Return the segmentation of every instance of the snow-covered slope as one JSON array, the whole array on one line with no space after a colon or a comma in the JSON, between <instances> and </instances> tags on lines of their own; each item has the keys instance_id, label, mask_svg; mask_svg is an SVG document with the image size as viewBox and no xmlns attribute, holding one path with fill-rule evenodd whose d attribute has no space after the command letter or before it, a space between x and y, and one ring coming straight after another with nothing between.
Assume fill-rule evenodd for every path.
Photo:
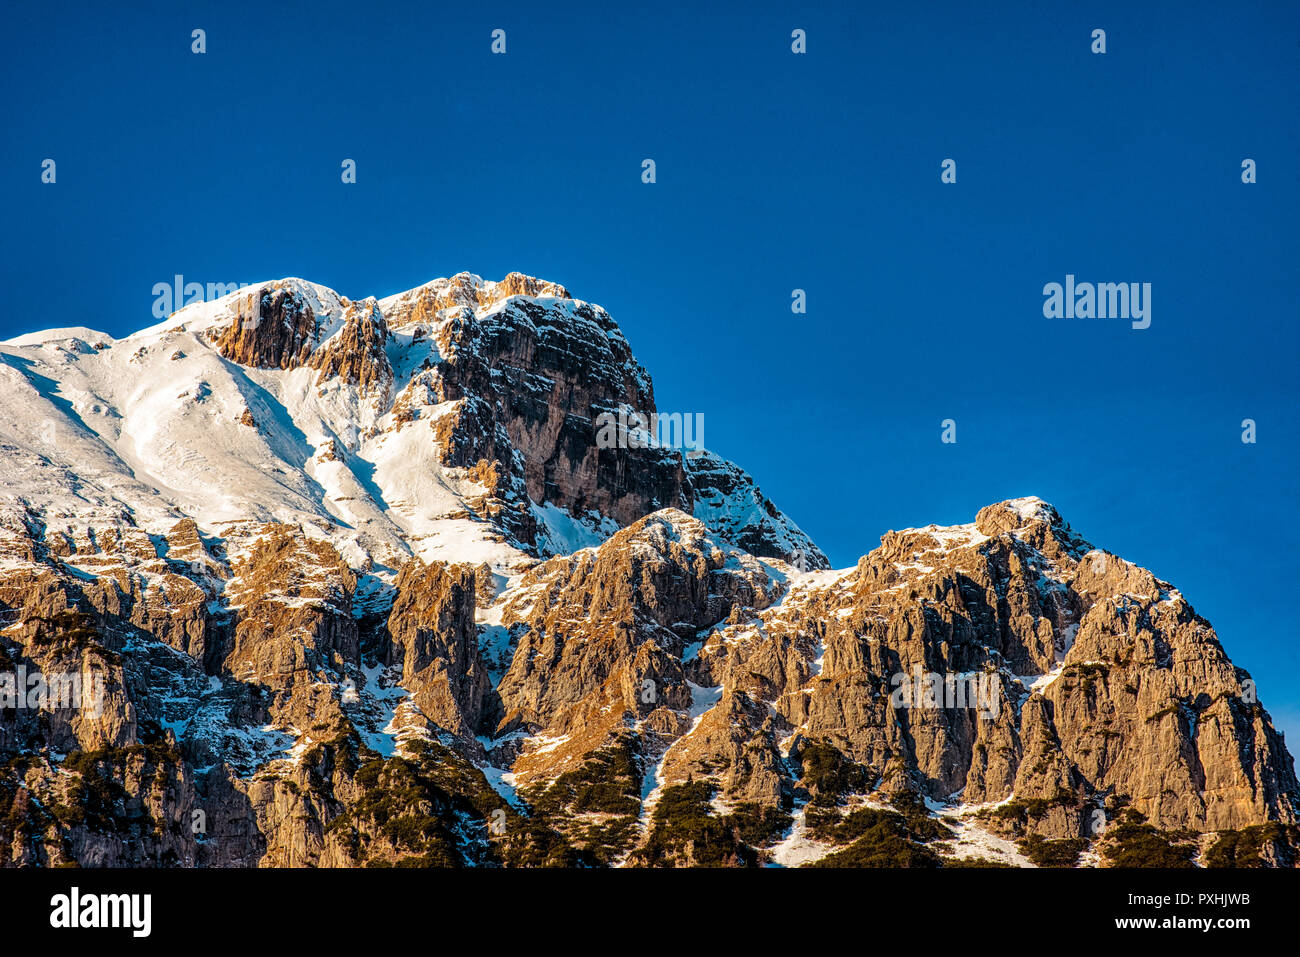
<instances>
[{"instance_id":1,"label":"snow-covered slope","mask_svg":"<svg viewBox=\"0 0 1300 957\"><path fill-rule=\"evenodd\" d=\"M0 463L0 495L57 526L134 525L157 534L189 516L209 535L237 538L268 522L299 524L332 541L354 567L394 568L410 556L488 564L510 574L547 555L598 542L651 507L601 509L592 474L533 481L539 445L520 441L557 428L546 416L507 438L519 416L502 421L490 385L506 392L515 376L539 380L545 402L548 373L502 347L525 322L536 336L565 336L611 356L614 372L652 401L648 376L632 360L625 339L604 311L571 298L561 286L514 274L498 283L461 273L379 301L354 302L322 286L296 278L251 285L214 301L193 304L121 340L79 326L26 334L0 343ZM736 503L708 488L696 495L700 517L724 532L740 532L765 501L741 470L710 456L743 486ZM779 513L759 516L770 541L821 556L796 526ZM448 365L472 353L486 365L485 384L450 380ZM564 408L559 415L596 417L592 409ZM666 470L682 472L680 453L671 452ZM374 353L364 374L356 370L367 347Z\"/></svg>"}]
</instances>

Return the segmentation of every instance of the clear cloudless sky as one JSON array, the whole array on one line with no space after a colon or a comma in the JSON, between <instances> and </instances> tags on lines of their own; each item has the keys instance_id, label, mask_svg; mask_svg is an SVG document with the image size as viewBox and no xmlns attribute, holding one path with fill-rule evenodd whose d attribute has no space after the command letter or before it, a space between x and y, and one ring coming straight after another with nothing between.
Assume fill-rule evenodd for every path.
<instances>
[{"instance_id":1,"label":"clear cloudless sky","mask_svg":"<svg viewBox=\"0 0 1300 957\"><path fill-rule=\"evenodd\" d=\"M386 295L466 269L494 279L513 269L554 280L611 310L654 378L660 409L705 413L705 443L747 468L841 567L852 563L889 528L970 521L983 504L1032 493L1052 502L1083 536L1173 582L1214 625L1234 662L1251 671L1276 722L1300 742L1300 654L1297 650L1297 297L1300 17L1293 3L518 3L50 3L5 4L0 180L1 337L52 326L85 325L119 336L152 322L153 285L178 273L205 284L303 276L355 298ZM1152 283L1152 324L1043 318L1043 285L1077 279ZM943 159L957 160L957 184L939 182ZM792 289L807 290L807 314L791 313ZM1242 159L1257 161L1258 183L1241 183ZM489 52L494 28L506 30L507 54ZM790 52L794 28L807 31L807 54ZM657 161L657 183L641 183L642 159ZM357 161L357 183L340 182L343 159ZM1106 30L1107 53L1091 53L1093 28ZM57 183L41 183L43 159L57 161ZM193 29L206 30L207 53L191 53ZM1257 443L1241 442L1244 418L1257 421ZM957 443L939 441L946 418L957 421Z\"/></svg>"}]
</instances>

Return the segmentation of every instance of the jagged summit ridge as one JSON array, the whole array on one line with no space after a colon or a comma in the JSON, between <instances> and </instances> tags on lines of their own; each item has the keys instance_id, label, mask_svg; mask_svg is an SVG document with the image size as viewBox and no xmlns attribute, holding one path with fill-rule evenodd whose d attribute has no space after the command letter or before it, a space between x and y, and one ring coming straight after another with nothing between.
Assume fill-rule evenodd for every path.
<instances>
[{"instance_id":1,"label":"jagged summit ridge","mask_svg":"<svg viewBox=\"0 0 1300 957\"><path fill-rule=\"evenodd\" d=\"M17 413L11 443L42 466L8 481L8 492L41 508L56 501L90 513L123 511L153 530L190 516L205 528L271 520L305 522L332 538L350 560L393 567L406 555L462 554L506 568L597 540L663 505L707 509L719 528L754 549L797 551L824 565L824 557L799 529L759 493L751 478L735 467L694 470L678 449L595 449L595 417L613 408L654 412L653 385L618 326L601 307L573 299L563 286L514 272L497 283L463 272L384 299L351 300L319 284L293 278L254 284L210 302L189 304L163 321L119 340L79 327L23 336L0 346ZM91 482L80 467L83 451L98 463Z\"/></svg>"}]
</instances>

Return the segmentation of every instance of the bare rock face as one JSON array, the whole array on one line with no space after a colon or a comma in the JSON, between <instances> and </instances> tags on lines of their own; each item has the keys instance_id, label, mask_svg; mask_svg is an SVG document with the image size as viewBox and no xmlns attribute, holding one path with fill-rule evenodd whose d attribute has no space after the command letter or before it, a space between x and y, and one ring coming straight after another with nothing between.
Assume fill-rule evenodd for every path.
<instances>
[{"instance_id":1,"label":"bare rock face","mask_svg":"<svg viewBox=\"0 0 1300 957\"><path fill-rule=\"evenodd\" d=\"M448 279L439 279L384 301L384 310L393 328L405 328L422 323L429 324L438 323L442 311L466 308L475 311L485 309L513 296L520 295L538 298L571 298L567 290L561 285L514 272L509 274L500 282L485 281L467 272L462 272Z\"/></svg>"},{"instance_id":2,"label":"bare rock face","mask_svg":"<svg viewBox=\"0 0 1300 957\"><path fill-rule=\"evenodd\" d=\"M190 772L170 739L148 747L136 746L70 754L58 772L38 760L9 766L6 780L0 783L0 804L8 804L7 820L0 828L1 866L79 866L112 867L195 866L199 846L191 830L188 812L195 795Z\"/></svg>"},{"instance_id":3,"label":"bare rock face","mask_svg":"<svg viewBox=\"0 0 1300 957\"><path fill-rule=\"evenodd\" d=\"M1097 600L1083 617L1076 640L1057 678L1045 691L1064 754L1096 793L1124 794L1153 824L1168 828L1189 828L1199 831L1237 829L1266 818L1293 821L1294 810L1285 795L1294 781L1284 746L1253 697L1252 688L1224 654L1212 628L1167 586L1140 595L1125 591ZM1142 574L1120 573L1116 582L1130 583Z\"/></svg>"},{"instance_id":4,"label":"bare rock face","mask_svg":"<svg viewBox=\"0 0 1300 957\"><path fill-rule=\"evenodd\" d=\"M670 730L682 726L694 698L680 659L697 632L740 606L766 607L777 591L761 563L711 534L703 524L676 510L664 510L627 527L596 550L553 559L528 573L505 605L501 621L518 639L511 666L498 684L500 732L522 727L543 731L547 743L539 754L525 754L515 772L523 780L547 773L574 760L573 741L588 749L608 743L611 734L631 719Z\"/></svg>"},{"instance_id":5,"label":"bare rock face","mask_svg":"<svg viewBox=\"0 0 1300 957\"><path fill-rule=\"evenodd\" d=\"M436 563L424 565L415 560L404 567L396 582L396 595L388 621L388 631L392 645L389 656L402 665L402 685L413 693L415 704L437 726L463 739L472 739L477 728L488 684L486 670L480 659L475 621L476 571L468 565L446 566Z\"/></svg>"},{"instance_id":6,"label":"bare rock face","mask_svg":"<svg viewBox=\"0 0 1300 957\"><path fill-rule=\"evenodd\" d=\"M535 503L557 505L575 514L597 513L625 525L662 506L689 506L680 455L665 449L597 448L595 418L602 412L625 408L654 411L653 390L645 370L636 363L627 342L604 309L567 299L513 299L481 317L466 309L455 314L439 329L438 344L444 358L432 383L439 401L460 403L443 428L446 465L495 470L497 475L520 473L523 493ZM507 506L513 497L511 488L498 480L496 487Z\"/></svg>"},{"instance_id":7,"label":"bare rock face","mask_svg":"<svg viewBox=\"0 0 1300 957\"><path fill-rule=\"evenodd\" d=\"M393 370L386 351L389 334L387 324L373 299L349 304L344 314L342 327L311 355L306 364L319 371L319 379L337 378L357 386L361 395L372 398L380 405L386 407L391 397Z\"/></svg>"},{"instance_id":8,"label":"bare rock face","mask_svg":"<svg viewBox=\"0 0 1300 957\"><path fill-rule=\"evenodd\" d=\"M1005 503L982 510L973 533L994 537L938 555L912 551L922 570L913 589L906 564L899 579L881 566L880 558L904 559L917 542L887 538L859 570L859 588L874 578L888 587L866 598L874 618L864 621L866 636L897 655L897 669L947 673L997 667L1004 698L995 721L979 720L971 736L945 711L906 711L916 769L935 798L961 789L967 803L1003 800L1012 796L1044 800L1070 794L1069 815L1044 830L1049 837L1077 837L1086 832L1089 813L1117 794L1157 826L1205 831L1242 827L1246 818L1292 820L1295 785L1290 759L1205 624L1173 589L1145 571L1089 548L1043 504ZM871 764L872 752L853 748L855 756ZM1204 774L1207 752L1216 772ZM836 669L828 646L827 672Z\"/></svg>"},{"instance_id":9,"label":"bare rock face","mask_svg":"<svg viewBox=\"0 0 1300 957\"><path fill-rule=\"evenodd\" d=\"M524 504L551 505L597 523L608 518L624 526L664 507L693 512L718 532L753 553L803 562L809 568L827 568L826 559L811 541L766 498L745 471L709 453L625 442L606 449L597 445L600 415L657 414L651 378L633 355L626 337L604 308L572 299L564 288L513 273L500 283L488 283L465 274L383 301L391 327L432 338L441 362L416 376L395 402L395 417L404 424L447 402L455 405L438 419L437 435L444 465L468 470L490 490L485 500L473 503L476 515L496 521L523 542L538 545L536 525Z\"/></svg>"},{"instance_id":10,"label":"bare rock face","mask_svg":"<svg viewBox=\"0 0 1300 957\"><path fill-rule=\"evenodd\" d=\"M318 339L319 325L312 307L290 289L278 288L273 284L257 289L241 302L236 320L215 336L215 344L222 355L231 360L251 367L290 369L305 364Z\"/></svg>"},{"instance_id":11,"label":"bare rock face","mask_svg":"<svg viewBox=\"0 0 1300 957\"><path fill-rule=\"evenodd\" d=\"M772 714L763 699L756 694L724 687L719 703L708 710L689 732L665 751L657 777L668 783L677 783L714 776L727 800L736 803L753 803L774 807L788 803L792 790L780 742L786 735L777 733L778 729L788 732L788 727Z\"/></svg>"},{"instance_id":12,"label":"bare rock face","mask_svg":"<svg viewBox=\"0 0 1300 957\"><path fill-rule=\"evenodd\" d=\"M359 631L350 609L355 586L355 576L330 544L307 539L298 528L274 525L256 542L247 556L235 564L233 578L227 585L229 600L236 613L232 647L223 665L238 680L262 685L282 695L292 691L295 685L314 681L317 673L326 667L336 671L359 661Z\"/></svg>"}]
</instances>

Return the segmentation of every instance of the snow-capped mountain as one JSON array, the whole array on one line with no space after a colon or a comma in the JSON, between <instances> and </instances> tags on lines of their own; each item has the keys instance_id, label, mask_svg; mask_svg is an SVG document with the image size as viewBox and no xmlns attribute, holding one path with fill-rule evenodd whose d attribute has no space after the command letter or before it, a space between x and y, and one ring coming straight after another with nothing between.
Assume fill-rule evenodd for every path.
<instances>
[{"instance_id":1,"label":"snow-capped mountain","mask_svg":"<svg viewBox=\"0 0 1300 957\"><path fill-rule=\"evenodd\" d=\"M269 282L181 309L166 320L120 340L83 328L56 329L0 343L0 397L8 411L0 430L10 468L0 480L6 499L76 525L124 522L158 532L187 517L225 538L265 522L298 523L331 540L358 567L369 562L393 568L410 556L488 563L501 572L524 567L534 558L596 543L615 529L661 507L700 508L714 528L759 553L785 558L797 550L816 567L826 561L802 532L766 499L745 472L711 455L664 448L596 449L596 415L623 406L645 414L655 412L652 383L612 318L598 306L575 300L560 286L514 274L497 284L464 273L382 300L352 301L299 278Z\"/></svg>"},{"instance_id":2,"label":"snow-capped mountain","mask_svg":"<svg viewBox=\"0 0 1300 957\"><path fill-rule=\"evenodd\" d=\"M264 283L181 311L121 340L75 326L0 343L0 704L0 739L3 860L12 864L361 865L898 865L1130 863L1136 847L1166 863L1295 863L1297 787L1291 758L1244 674L1174 586L1085 542L1049 504L1032 497L986 506L969 525L892 531L854 567L838 571L741 468L707 451L642 441L646 419L598 442L600 422L656 414L652 381L609 313L552 283L514 273L495 283L464 273L387 298L353 301L299 278ZM30 677L79 676L79 704L20 694Z\"/></svg>"}]
</instances>

